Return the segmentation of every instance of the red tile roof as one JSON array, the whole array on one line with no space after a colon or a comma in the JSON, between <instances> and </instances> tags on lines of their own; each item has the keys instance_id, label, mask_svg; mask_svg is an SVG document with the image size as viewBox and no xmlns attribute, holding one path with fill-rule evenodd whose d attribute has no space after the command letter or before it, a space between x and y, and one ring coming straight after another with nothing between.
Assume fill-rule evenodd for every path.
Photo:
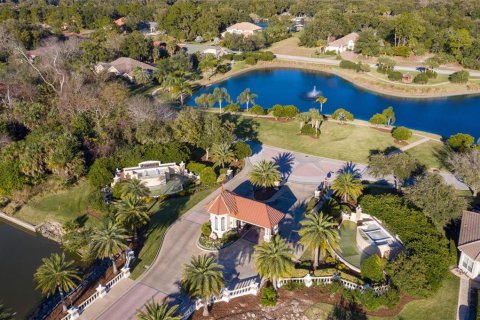
<instances>
[{"instance_id":1,"label":"red tile roof","mask_svg":"<svg viewBox=\"0 0 480 320\"><path fill-rule=\"evenodd\" d=\"M473 212L469 211L464 211L462 218L460 234L459 238L458 245L459 250L463 252L473 259L480 261L480 213Z\"/></svg>"},{"instance_id":2,"label":"red tile roof","mask_svg":"<svg viewBox=\"0 0 480 320\"><path fill-rule=\"evenodd\" d=\"M253 225L271 229L279 223L285 216L285 214L263 203L239 196L232 192L224 189L218 196L207 205L207 211L212 214L220 215L227 214L237 219Z\"/></svg>"},{"instance_id":3,"label":"red tile roof","mask_svg":"<svg viewBox=\"0 0 480 320\"><path fill-rule=\"evenodd\" d=\"M122 17L121 18L114 20L114 24L118 27L121 27L125 25L125 19L126 18Z\"/></svg>"}]
</instances>

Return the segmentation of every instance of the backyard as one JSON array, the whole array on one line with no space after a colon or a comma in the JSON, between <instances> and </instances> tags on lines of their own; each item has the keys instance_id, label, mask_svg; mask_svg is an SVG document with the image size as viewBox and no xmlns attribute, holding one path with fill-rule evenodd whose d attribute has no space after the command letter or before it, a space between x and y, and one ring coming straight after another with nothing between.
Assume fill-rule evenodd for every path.
<instances>
[{"instance_id":1,"label":"backyard","mask_svg":"<svg viewBox=\"0 0 480 320\"><path fill-rule=\"evenodd\" d=\"M272 120L259 118L255 120L259 123L257 130L258 132L258 140L265 144L291 150L319 156L360 163L368 163L368 159L371 154L376 152L399 148L401 147L395 143L389 132L382 131L371 127L348 124L344 125L335 122L325 121L321 126L321 136L317 139L307 136L297 135L299 131L299 124L297 121L283 122L277 122ZM414 135L408 142L411 143L421 139Z\"/></svg>"}]
</instances>

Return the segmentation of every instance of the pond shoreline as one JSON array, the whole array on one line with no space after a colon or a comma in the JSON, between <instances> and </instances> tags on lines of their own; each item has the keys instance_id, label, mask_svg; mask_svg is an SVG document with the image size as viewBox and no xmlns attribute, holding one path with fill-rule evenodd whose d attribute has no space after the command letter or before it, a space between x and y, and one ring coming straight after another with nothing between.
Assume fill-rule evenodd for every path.
<instances>
[{"instance_id":1,"label":"pond shoreline","mask_svg":"<svg viewBox=\"0 0 480 320\"><path fill-rule=\"evenodd\" d=\"M376 94L391 97L413 99L438 99L450 97L471 96L480 95L480 83L476 84L459 84L447 83L434 86L425 86L410 84L392 83L373 78L367 79L369 77L368 73L362 74L319 63L299 62L276 59L272 61L259 61L256 65L248 66L242 69L226 72L228 73L213 76L209 79L204 79L194 82L201 86L207 87L240 75L257 70L268 69L295 69L300 70L313 71L337 76L349 82L353 85ZM424 92L426 90L435 92Z\"/></svg>"}]
</instances>

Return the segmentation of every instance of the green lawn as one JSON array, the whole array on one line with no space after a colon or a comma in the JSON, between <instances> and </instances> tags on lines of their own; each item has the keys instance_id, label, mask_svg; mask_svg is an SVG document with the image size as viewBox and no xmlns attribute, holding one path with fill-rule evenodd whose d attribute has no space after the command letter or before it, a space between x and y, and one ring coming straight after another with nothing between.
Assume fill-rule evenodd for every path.
<instances>
[{"instance_id":1,"label":"green lawn","mask_svg":"<svg viewBox=\"0 0 480 320\"><path fill-rule=\"evenodd\" d=\"M320 137L317 139L307 136L297 135L299 128L299 123L296 121L284 122L277 122L270 120L257 118L258 125L258 138L262 143L294 151L304 152L309 154L342 160L364 163L368 163L368 158L371 153L393 148L400 148L394 143L390 133L377 130L370 127L349 124L343 125L333 122L327 121L322 124ZM415 136L408 141L413 142L421 139Z\"/></svg>"},{"instance_id":2,"label":"green lawn","mask_svg":"<svg viewBox=\"0 0 480 320\"><path fill-rule=\"evenodd\" d=\"M459 280L454 275L449 274L438 292L430 298L426 299L416 300L408 303L398 315L394 317L378 317L368 316L367 319L372 320L427 320L450 319L455 319L456 315L458 294L459 284ZM332 312L334 306L323 303L316 303L304 312L308 319L327 319L328 315Z\"/></svg>"},{"instance_id":3,"label":"green lawn","mask_svg":"<svg viewBox=\"0 0 480 320\"><path fill-rule=\"evenodd\" d=\"M160 201L154 204L150 211L152 214L150 223L148 227L146 240L134 263L134 268L132 272L132 278L135 279L139 277L146 269L146 267L152 264L162 244L164 236L169 226L187 211L202 200L211 193L214 189L207 189L198 192L190 196L179 197L168 199L162 202Z\"/></svg>"},{"instance_id":4,"label":"green lawn","mask_svg":"<svg viewBox=\"0 0 480 320\"><path fill-rule=\"evenodd\" d=\"M88 197L92 190L86 181L82 180L76 185L70 188L57 192L35 197L26 205L21 208L20 211L15 214L16 217L35 225L49 220L53 220L62 223L69 221L85 214L88 206Z\"/></svg>"},{"instance_id":5,"label":"green lawn","mask_svg":"<svg viewBox=\"0 0 480 320\"><path fill-rule=\"evenodd\" d=\"M440 159L445 157L445 146L440 142L428 141L406 151L406 153L418 159L420 163L424 165L428 168L435 168L445 170L447 169Z\"/></svg>"}]
</instances>

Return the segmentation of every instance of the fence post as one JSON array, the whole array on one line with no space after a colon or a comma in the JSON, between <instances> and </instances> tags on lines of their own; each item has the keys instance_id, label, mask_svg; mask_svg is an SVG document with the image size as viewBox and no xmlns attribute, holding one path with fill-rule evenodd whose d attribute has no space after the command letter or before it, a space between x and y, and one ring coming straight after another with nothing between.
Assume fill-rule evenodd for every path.
<instances>
[{"instance_id":1,"label":"fence post","mask_svg":"<svg viewBox=\"0 0 480 320\"><path fill-rule=\"evenodd\" d=\"M226 287L223 291L222 298L223 301L228 302L230 301L230 292Z\"/></svg>"},{"instance_id":2,"label":"fence post","mask_svg":"<svg viewBox=\"0 0 480 320\"><path fill-rule=\"evenodd\" d=\"M311 275L308 273L304 278L304 282L306 287L311 287L313 283Z\"/></svg>"},{"instance_id":3,"label":"fence post","mask_svg":"<svg viewBox=\"0 0 480 320\"><path fill-rule=\"evenodd\" d=\"M69 317L70 315L70 320L74 320L79 318L80 317L78 308L77 308L73 306L68 310Z\"/></svg>"},{"instance_id":4,"label":"fence post","mask_svg":"<svg viewBox=\"0 0 480 320\"><path fill-rule=\"evenodd\" d=\"M124 266L121 270L121 271L123 274L123 278L128 278L130 275L130 268L126 266Z\"/></svg>"},{"instance_id":5,"label":"fence post","mask_svg":"<svg viewBox=\"0 0 480 320\"><path fill-rule=\"evenodd\" d=\"M258 291L259 284L256 282L252 282L250 285L250 294L257 295Z\"/></svg>"}]
</instances>

